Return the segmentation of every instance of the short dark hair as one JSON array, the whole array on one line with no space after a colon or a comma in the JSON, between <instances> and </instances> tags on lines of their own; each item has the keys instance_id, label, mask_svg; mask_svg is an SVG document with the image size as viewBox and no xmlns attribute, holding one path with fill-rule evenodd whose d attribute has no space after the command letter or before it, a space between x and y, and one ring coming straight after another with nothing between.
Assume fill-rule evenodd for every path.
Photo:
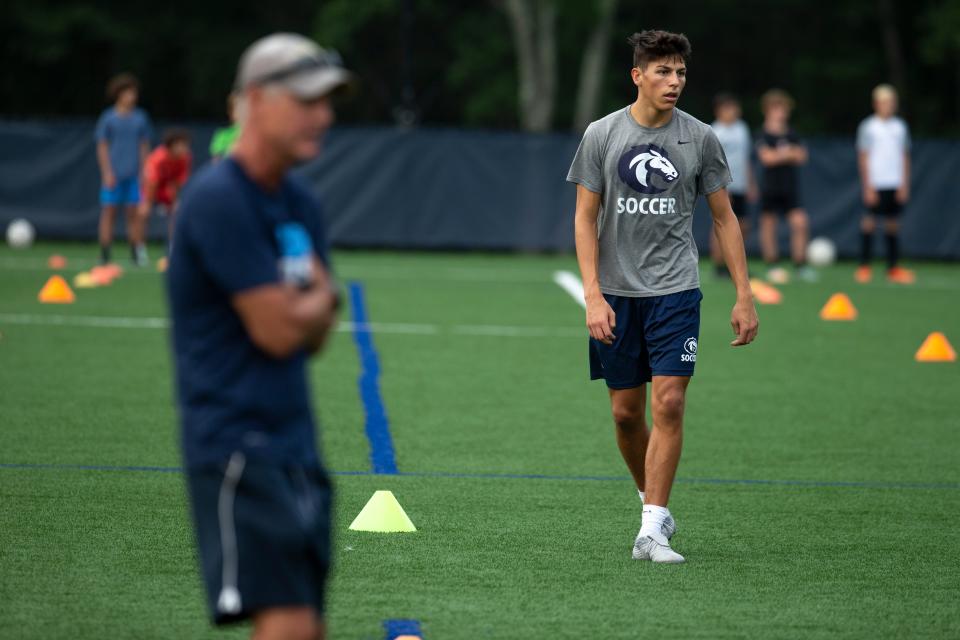
<instances>
[{"instance_id":1,"label":"short dark hair","mask_svg":"<svg viewBox=\"0 0 960 640\"><path fill-rule=\"evenodd\" d=\"M627 41L633 49L633 66L642 69L652 61L661 59L678 57L686 63L692 55L692 46L685 35L659 30L644 30L629 37Z\"/></svg>"},{"instance_id":2,"label":"short dark hair","mask_svg":"<svg viewBox=\"0 0 960 640\"><path fill-rule=\"evenodd\" d=\"M715 95L713 103L715 109L728 105L740 106L740 101L734 94L727 92L722 92Z\"/></svg>"},{"instance_id":3,"label":"short dark hair","mask_svg":"<svg viewBox=\"0 0 960 640\"><path fill-rule=\"evenodd\" d=\"M178 142L190 143L192 137L190 132L184 128L169 128L164 131L162 138L162 144L166 147L170 147Z\"/></svg>"},{"instance_id":4,"label":"short dark hair","mask_svg":"<svg viewBox=\"0 0 960 640\"><path fill-rule=\"evenodd\" d=\"M126 72L118 74L111 78L107 85L106 93L108 98L112 101L116 101L121 93L126 90L131 88L135 89L139 89L139 81L133 74Z\"/></svg>"}]
</instances>

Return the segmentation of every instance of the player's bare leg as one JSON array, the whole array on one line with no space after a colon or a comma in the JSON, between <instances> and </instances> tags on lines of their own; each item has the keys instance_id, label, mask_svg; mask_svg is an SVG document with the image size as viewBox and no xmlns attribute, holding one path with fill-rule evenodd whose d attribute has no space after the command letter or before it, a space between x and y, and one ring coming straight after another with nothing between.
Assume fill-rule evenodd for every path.
<instances>
[{"instance_id":1,"label":"player's bare leg","mask_svg":"<svg viewBox=\"0 0 960 640\"><path fill-rule=\"evenodd\" d=\"M254 618L254 626L250 640L325 640L325 626L323 620L317 616L314 608L306 606L297 607L278 607L267 609L257 613Z\"/></svg>"},{"instance_id":2,"label":"player's bare leg","mask_svg":"<svg viewBox=\"0 0 960 640\"><path fill-rule=\"evenodd\" d=\"M682 448L682 427L685 403L685 392L690 378L685 376L653 376L651 405L653 417L653 425L648 444L645 471L646 497L641 528L634 545L633 558L661 563L683 563L684 558L672 550L664 533L665 525L672 517L667 506Z\"/></svg>"},{"instance_id":3,"label":"player's bare leg","mask_svg":"<svg viewBox=\"0 0 960 640\"><path fill-rule=\"evenodd\" d=\"M760 218L760 240L762 256L767 268L766 279L775 284L786 284L789 280L789 273L777 264L779 257L778 228L778 218L776 213L769 211L763 211Z\"/></svg>"},{"instance_id":4,"label":"player's bare leg","mask_svg":"<svg viewBox=\"0 0 960 640\"><path fill-rule=\"evenodd\" d=\"M653 376L651 405L653 417L653 425L647 450L646 463L646 503L666 508L679 461L682 447L682 429L685 401L685 393L690 377L680 376Z\"/></svg>"},{"instance_id":5,"label":"player's bare leg","mask_svg":"<svg viewBox=\"0 0 960 640\"><path fill-rule=\"evenodd\" d=\"M763 260L768 264L773 264L778 260L779 256L777 238L777 227L778 221L775 213L765 211L761 213L760 222L760 240L762 256Z\"/></svg>"},{"instance_id":6,"label":"player's bare leg","mask_svg":"<svg viewBox=\"0 0 960 640\"><path fill-rule=\"evenodd\" d=\"M142 266L146 261L146 252L144 243L146 224L146 217L141 215L137 205L128 205L125 210L127 236L128 242L131 248L131 256L133 260L138 266Z\"/></svg>"},{"instance_id":7,"label":"player's bare leg","mask_svg":"<svg viewBox=\"0 0 960 640\"><path fill-rule=\"evenodd\" d=\"M806 261L806 250L809 238L809 223L807 213L802 209L793 209L788 214L788 221L791 233L791 256L795 264L804 264Z\"/></svg>"},{"instance_id":8,"label":"player's bare leg","mask_svg":"<svg viewBox=\"0 0 960 640\"><path fill-rule=\"evenodd\" d=\"M819 278L817 271L807 264L807 258L806 254L810 236L809 225L809 218L805 210L800 207L789 211L788 218L791 234L791 256L799 278L807 282L816 282Z\"/></svg>"},{"instance_id":9,"label":"player's bare leg","mask_svg":"<svg viewBox=\"0 0 960 640\"><path fill-rule=\"evenodd\" d=\"M872 278L872 267L871 269L873 235L876 228L876 221L872 214L867 213L861 219L860 227L861 233L861 242L860 263L855 273L855 281L862 283L868 283Z\"/></svg>"},{"instance_id":10,"label":"player's bare leg","mask_svg":"<svg viewBox=\"0 0 960 640\"><path fill-rule=\"evenodd\" d=\"M888 216L884 222L884 231L887 250L888 271L887 272L888 280L900 284L911 284L915 282L915 275L913 271L899 266L899 249L898 245L899 227L899 220Z\"/></svg>"},{"instance_id":11,"label":"player's bare leg","mask_svg":"<svg viewBox=\"0 0 960 640\"><path fill-rule=\"evenodd\" d=\"M102 207L98 227L98 238L101 249L101 261L105 263L110 261L110 249L113 237L113 231L116 215L116 205L105 205Z\"/></svg>"},{"instance_id":12,"label":"player's bare leg","mask_svg":"<svg viewBox=\"0 0 960 640\"><path fill-rule=\"evenodd\" d=\"M645 420L646 404L646 384L630 389L609 389L612 411L615 427L617 445L639 491L645 492L645 463L649 433Z\"/></svg>"}]
</instances>

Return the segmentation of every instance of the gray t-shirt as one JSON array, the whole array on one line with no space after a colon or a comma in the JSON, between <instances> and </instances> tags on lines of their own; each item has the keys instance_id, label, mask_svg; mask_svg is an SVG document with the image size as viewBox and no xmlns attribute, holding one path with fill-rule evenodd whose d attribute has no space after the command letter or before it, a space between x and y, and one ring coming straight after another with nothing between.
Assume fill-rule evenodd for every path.
<instances>
[{"instance_id":1,"label":"gray t-shirt","mask_svg":"<svg viewBox=\"0 0 960 640\"><path fill-rule=\"evenodd\" d=\"M151 122L146 112L139 108L125 114L118 112L115 107L110 107L102 113L96 124L95 137L96 142L106 141L109 149L110 164L117 180L121 180L137 177L140 171L140 145L145 142L149 144L152 134Z\"/></svg>"},{"instance_id":2,"label":"gray t-shirt","mask_svg":"<svg viewBox=\"0 0 960 640\"><path fill-rule=\"evenodd\" d=\"M726 158L717 137L708 125L675 108L669 124L659 128L644 128L634 120L628 106L590 124L585 133L566 179L601 195L598 229L599 241L598 274L601 292L630 297L645 297L665 295L699 287L698 254L692 231L693 210L698 196L713 193L731 182Z\"/></svg>"},{"instance_id":3,"label":"gray t-shirt","mask_svg":"<svg viewBox=\"0 0 960 640\"><path fill-rule=\"evenodd\" d=\"M728 189L732 194L745 195L748 190L748 178L752 145L750 132L745 122L739 119L729 125L718 121L713 122L711 126L718 138L728 161L732 179Z\"/></svg>"}]
</instances>

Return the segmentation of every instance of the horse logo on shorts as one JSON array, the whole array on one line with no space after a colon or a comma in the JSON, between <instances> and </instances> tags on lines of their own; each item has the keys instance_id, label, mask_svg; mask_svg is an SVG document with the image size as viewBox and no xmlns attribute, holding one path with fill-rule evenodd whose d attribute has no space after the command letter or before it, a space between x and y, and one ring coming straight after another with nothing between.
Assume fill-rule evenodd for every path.
<instances>
[{"instance_id":1,"label":"horse logo on shorts","mask_svg":"<svg viewBox=\"0 0 960 640\"><path fill-rule=\"evenodd\" d=\"M632 147L622 155L618 163L618 172L622 181L638 192L646 194L655 194L664 192L666 188L655 187L653 179L656 175L661 182L670 183L674 181L679 177L679 173L668 157L664 149L652 144L645 144Z\"/></svg>"}]
</instances>

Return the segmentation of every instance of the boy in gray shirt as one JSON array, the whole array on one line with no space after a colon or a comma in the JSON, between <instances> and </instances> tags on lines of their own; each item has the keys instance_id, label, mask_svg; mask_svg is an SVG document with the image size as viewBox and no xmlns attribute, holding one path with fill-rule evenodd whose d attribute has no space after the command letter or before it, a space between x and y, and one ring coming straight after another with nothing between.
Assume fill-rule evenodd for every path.
<instances>
[{"instance_id":1,"label":"boy in gray shirt","mask_svg":"<svg viewBox=\"0 0 960 640\"><path fill-rule=\"evenodd\" d=\"M757 197L757 188L751 164L752 143L749 128L741 118L742 113L740 102L733 94L721 93L714 98L715 119L711 126L723 149L731 175L731 181L727 189L729 194L733 210L738 219L742 236L745 240L750 231L750 221L747 203L755 201ZM716 234L710 233L710 250L715 272L718 277L729 277L729 272L726 267Z\"/></svg>"},{"instance_id":2,"label":"boy in gray shirt","mask_svg":"<svg viewBox=\"0 0 960 640\"><path fill-rule=\"evenodd\" d=\"M738 294L731 318L736 346L748 344L756 337L758 321L748 280L742 237L725 188L731 179L721 145L710 127L674 107L686 83L686 62L692 51L685 35L652 30L634 34L629 40L633 50L632 79L638 91L636 102L589 125L566 178L577 185L575 227L577 255L584 286L592 379L604 379L609 389L618 446L644 502L641 528L634 543L633 558L674 564L685 560L668 545L677 525L666 507L681 452L685 392L696 362L700 301L698 255L692 232L693 209L699 195L708 197L716 233ZM648 432L645 422L646 382L652 382L653 429Z\"/></svg>"}]
</instances>

